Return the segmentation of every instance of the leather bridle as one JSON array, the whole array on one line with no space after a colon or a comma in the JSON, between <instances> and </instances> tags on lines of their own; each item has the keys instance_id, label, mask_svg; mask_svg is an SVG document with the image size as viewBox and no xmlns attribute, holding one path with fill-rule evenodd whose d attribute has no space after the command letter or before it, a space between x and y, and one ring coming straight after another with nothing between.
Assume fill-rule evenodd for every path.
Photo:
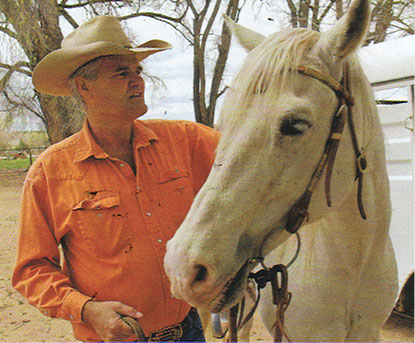
<instances>
[{"instance_id":1,"label":"leather bridle","mask_svg":"<svg viewBox=\"0 0 415 343\"><path fill-rule=\"evenodd\" d=\"M326 142L324 152L314 172L306 190L290 210L287 216L287 222L285 228L289 233L295 233L308 215L308 209L312 195L325 169L326 169L325 186L326 199L328 207L331 207L331 178L337 151L344 129L346 118L350 129L356 160L356 170L355 179L358 180L358 190L357 199L359 211L362 219L366 219L366 216L362 200L363 174L367 166L364 149L360 149L357 139L352 113L352 108L354 100L350 93L349 67L346 63L343 73L343 79L341 83L329 76L309 67L300 66L296 69L298 73L314 78L322 82L331 88L336 94L339 100L339 105L335 113L332 121L330 134Z\"/></svg>"},{"instance_id":2,"label":"leather bridle","mask_svg":"<svg viewBox=\"0 0 415 343\"><path fill-rule=\"evenodd\" d=\"M350 92L350 68L347 63L343 70L343 78L341 82L315 69L301 65L297 68L291 70L300 74L314 78L325 84L336 93L339 103L333 117L329 136L326 141L324 151L305 191L288 212L285 230L297 236L298 246L294 259L286 266L279 264L269 268L263 264L264 257L257 257L249 260L253 262L261 262L263 269L255 273L250 273L248 277L257 283L258 295L253 308L242 322L241 318L244 314L240 314L239 325L237 325L237 308L232 308L229 313L229 337L236 342L237 332L253 315L260 300L260 291L270 281L272 288L273 303L276 307L276 318L274 334L274 342L280 342L283 336L290 340L284 329L284 313L290 302L291 295L288 291L288 277L287 268L294 262L300 248L300 238L297 231L308 216L308 210L312 195L325 170L325 194L328 207L331 207L331 178L338 147L341 140L345 125L347 119L351 135L355 158L355 178L358 182L357 203L361 219L367 220L362 200L363 174L367 167L364 148L359 148L352 112L354 100Z\"/></svg>"}]
</instances>

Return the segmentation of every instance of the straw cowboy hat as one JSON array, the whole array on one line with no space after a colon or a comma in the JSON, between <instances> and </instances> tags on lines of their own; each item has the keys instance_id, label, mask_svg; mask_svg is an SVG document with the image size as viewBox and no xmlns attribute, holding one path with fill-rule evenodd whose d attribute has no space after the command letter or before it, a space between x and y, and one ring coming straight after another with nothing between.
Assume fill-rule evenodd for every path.
<instances>
[{"instance_id":1,"label":"straw cowboy hat","mask_svg":"<svg viewBox=\"0 0 415 343\"><path fill-rule=\"evenodd\" d=\"M129 40L124 32L118 19L112 16L100 16L92 19L80 26L62 40L61 48L52 52L43 58L35 68L32 77L32 81L36 90L42 93L58 96L66 96L71 95L70 76L80 67L86 63L100 56L112 55L135 54L140 61L152 54L169 49L171 49L171 45L165 41L157 40L151 40L133 48Z\"/></svg>"}]
</instances>

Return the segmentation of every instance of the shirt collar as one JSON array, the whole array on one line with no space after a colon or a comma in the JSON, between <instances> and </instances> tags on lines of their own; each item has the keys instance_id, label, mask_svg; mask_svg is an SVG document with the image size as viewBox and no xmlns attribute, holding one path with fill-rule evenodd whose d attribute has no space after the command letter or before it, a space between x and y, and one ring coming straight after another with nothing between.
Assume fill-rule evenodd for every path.
<instances>
[{"instance_id":1,"label":"shirt collar","mask_svg":"<svg viewBox=\"0 0 415 343\"><path fill-rule=\"evenodd\" d=\"M158 141L158 137L154 131L149 127L146 125L145 121L137 120L135 120L133 124L134 134L134 145L135 149L139 149L139 148L147 146L153 141Z\"/></svg>"},{"instance_id":2,"label":"shirt collar","mask_svg":"<svg viewBox=\"0 0 415 343\"><path fill-rule=\"evenodd\" d=\"M92 134L88 124L88 120L85 120L83 127L79 133L76 150L75 154L74 163L83 161L87 159L92 156L98 159L102 159L109 158L108 154L97 144ZM134 137L134 144L135 150L148 145L153 141L157 141L158 137L153 130L150 129L144 122L136 119L133 123Z\"/></svg>"}]
</instances>

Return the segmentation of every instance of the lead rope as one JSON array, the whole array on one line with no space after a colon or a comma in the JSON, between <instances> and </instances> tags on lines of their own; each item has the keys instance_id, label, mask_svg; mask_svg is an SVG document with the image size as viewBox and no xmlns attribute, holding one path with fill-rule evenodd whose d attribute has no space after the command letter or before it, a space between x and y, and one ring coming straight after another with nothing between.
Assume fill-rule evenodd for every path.
<instances>
[{"instance_id":1,"label":"lead rope","mask_svg":"<svg viewBox=\"0 0 415 343\"><path fill-rule=\"evenodd\" d=\"M263 257L256 257L249 260L250 263L260 263L263 269L255 273L250 273L247 278L254 281L257 285L257 296L254 305L244 319L243 316L243 307L237 320L238 314L239 303L229 310L229 326L227 342L237 342L237 333L253 316L259 303L261 296L261 289L265 288L269 281L271 284L272 290L273 304L276 305L276 321L273 326L274 332L274 342L280 342L284 336L288 342L292 342L284 328L284 315L291 299L291 294L288 290L288 275L287 270L296 260L299 254L301 247L301 239L299 234L297 231L295 235L297 239L297 246L295 254L286 266L281 264L269 268L265 265Z\"/></svg>"}]
</instances>

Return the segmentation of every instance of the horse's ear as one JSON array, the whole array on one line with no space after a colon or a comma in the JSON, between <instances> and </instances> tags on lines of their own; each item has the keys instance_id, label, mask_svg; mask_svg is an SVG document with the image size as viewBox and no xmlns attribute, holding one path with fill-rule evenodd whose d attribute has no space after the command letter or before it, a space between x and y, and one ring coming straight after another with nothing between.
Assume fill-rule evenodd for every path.
<instances>
[{"instance_id":1,"label":"horse's ear","mask_svg":"<svg viewBox=\"0 0 415 343\"><path fill-rule=\"evenodd\" d=\"M323 35L320 40L323 51L330 55L334 58L334 62L337 62L343 59L352 53L364 42L369 28L370 18L370 7L369 0L353 0L346 13L334 26L330 31Z\"/></svg>"},{"instance_id":2,"label":"horse's ear","mask_svg":"<svg viewBox=\"0 0 415 343\"><path fill-rule=\"evenodd\" d=\"M223 15L226 24L230 30L233 36L236 36L237 40L245 49L249 51L253 49L258 45L264 40L265 36L262 35L254 31L244 27L236 23L226 15Z\"/></svg>"}]
</instances>

